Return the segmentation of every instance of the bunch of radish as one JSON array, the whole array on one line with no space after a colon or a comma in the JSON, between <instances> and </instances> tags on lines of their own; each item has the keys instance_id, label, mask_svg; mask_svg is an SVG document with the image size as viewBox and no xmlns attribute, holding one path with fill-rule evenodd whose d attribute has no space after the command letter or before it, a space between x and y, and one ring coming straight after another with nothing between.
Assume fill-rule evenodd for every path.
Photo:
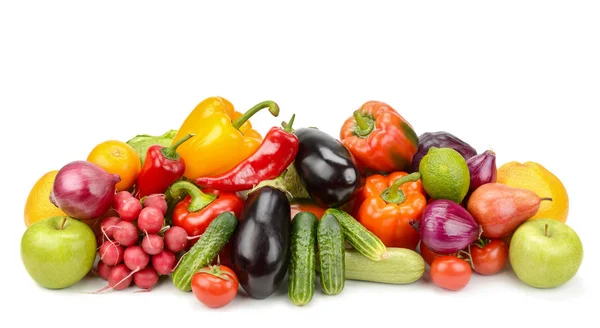
<instances>
[{"instance_id":1,"label":"bunch of radish","mask_svg":"<svg viewBox=\"0 0 600 328\"><path fill-rule=\"evenodd\" d=\"M164 216L167 210L167 203L163 194L155 194L147 196L141 201L125 190L115 194L113 207L118 215L104 218L101 222L100 230L102 234L99 239L100 246L98 251L99 259L96 270L99 276L108 281L108 285L96 292L101 292L109 289L122 290L133 284L144 291L149 291L158 283L160 275L168 275L173 272L177 264L176 254L186 248L190 239L184 229L180 227L164 227Z\"/></svg>"}]
</instances>

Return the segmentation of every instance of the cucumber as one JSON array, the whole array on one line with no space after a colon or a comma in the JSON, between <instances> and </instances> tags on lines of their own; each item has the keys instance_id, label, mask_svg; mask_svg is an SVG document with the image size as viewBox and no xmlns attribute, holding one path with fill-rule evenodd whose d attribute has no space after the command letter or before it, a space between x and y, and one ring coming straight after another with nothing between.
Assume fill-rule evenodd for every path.
<instances>
[{"instance_id":1,"label":"cucumber","mask_svg":"<svg viewBox=\"0 0 600 328\"><path fill-rule=\"evenodd\" d=\"M216 217L209 225L205 231L198 240L187 253L183 255L183 258L175 270L172 274L172 280L176 288L182 291L191 291L191 281L194 274L200 269L208 265L212 262L224 245L228 242L238 223L236 216L230 212L223 212Z\"/></svg>"},{"instance_id":2,"label":"cucumber","mask_svg":"<svg viewBox=\"0 0 600 328\"><path fill-rule=\"evenodd\" d=\"M321 219L318 225L317 234L317 240L319 252L319 267L321 290L328 295L335 295L341 293L345 284L345 270L344 235L336 217L330 214L325 214Z\"/></svg>"},{"instance_id":3,"label":"cucumber","mask_svg":"<svg viewBox=\"0 0 600 328\"><path fill-rule=\"evenodd\" d=\"M302 306L308 304L312 299L315 291L316 271L316 243L318 219L313 213L307 212L300 212L294 216L291 226L290 264L288 278L288 296L293 303L298 306Z\"/></svg>"},{"instance_id":4,"label":"cucumber","mask_svg":"<svg viewBox=\"0 0 600 328\"><path fill-rule=\"evenodd\" d=\"M345 277L349 280L356 280L392 284L408 284L417 281L423 276L425 269L425 263L422 257L416 252L410 249L402 248L393 248L391 247L387 249L388 257L380 261L372 261L355 250L346 250L345 257Z\"/></svg>"},{"instance_id":5,"label":"cucumber","mask_svg":"<svg viewBox=\"0 0 600 328\"><path fill-rule=\"evenodd\" d=\"M324 213L334 215L342 228L345 238L351 246L363 255L373 261L379 261L386 257L386 252L387 250L385 244L375 235L367 229L349 214L339 209L330 208Z\"/></svg>"}]
</instances>

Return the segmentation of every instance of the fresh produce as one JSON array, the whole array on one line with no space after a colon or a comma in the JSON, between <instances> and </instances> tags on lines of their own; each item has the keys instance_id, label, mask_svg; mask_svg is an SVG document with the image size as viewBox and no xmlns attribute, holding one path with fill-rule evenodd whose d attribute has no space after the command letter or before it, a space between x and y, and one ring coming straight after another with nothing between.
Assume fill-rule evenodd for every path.
<instances>
[{"instance_id":1,"label":"fresh produce","mask_svg":"<svg viewBox=\"0 0 600 328\"><path fill-rule=\"evenodd\" d=\"M336 207L342 205L352 199L360 190L364 183L359 170L352 155L342 143L326 133L314 128L300 128L294 131L299 140L299 149L294 161L294 165L300 180L312 199L322 206L327 207Z\"/></svg>"},{"instance_id":2,"label":"fresh produce","mask_svg":"<svg viewBox=\"0 0 600 328\"><path fill-rule=\"evenodd\" d=\"M470 180L469 191L473 191L482 185L488 183L492 183L496 182L497 178L496 158L496 154L490 150L486 150L485 152L467 159L466 163L469 169L470 176Z\"/></svg>"},{"instance_id":3,"label":"fresh produce","mask_svg":"<svg viewBox=\"0 0 600 328\"><path fill-rule=\"evenodd\" d=\"M412 127L397 111L387 104L380 101L368 101L357 110L353 112L353 116L346 119L341 127L340 136L342 142L350 151L356 159L359 166L364 172L384 172L405 171L409 169L419 144L418 138Z\"/></svg>"},{"instance_id":4,"label":"fresh produce","mask_svg":"<svg viewBox=\"0 0 600 328\"><path fill-rule=\"evenodd\" d=\"M146 155L149 148L154 145L158 145L166 147L171 145L176 134L177 134L177 130L170 130L161 135L157 135L141 134L137 135L126 142L129 145L137 152L141 162L140 168L144 164Z\"/></svg>"},{"instance_id":5,"label":"fresh produce","mask_svg":"<svg viewBox=\"0 0 600 328\"><path fill-rule=\"evenodd\" d=\"M468 193L470 182L470 174L468 165L460 153L450 148L441 148L431 147L420 163L419 169L424 189L431 198L436 199L445 199L453 201L460 204Z\"/></svg>"},{"instance_id":6,"label":"fresh produce","mask_svg":"<svg viewBox=\"0 0 600 328\"><path fill-rule=\"evenodd\" d=\"M238 277L241 286L250 297L257 299L264 299L272 295L281 284L288 270L291 220L289 200L283 191L269 186L265 186L249 194L240 218L240 223L232 239L232 268Z\"/></svg>"},{"instance_id":7,"label":"fresh produce","mask_svg":"<svg viewBox=\"0 0 600 328\"><path fill-rule=\"evenodd\" d=\"M200 177L194 181L199 186L216 189L222 191L236 192L237 191L249 190L256 186L261 182L267 180L274 179L281 175L293 161L298 151L298 138L293 134L291 130L295 115L289 121L284 129L277 127L271 128L264 138L259 148L251 155L228 171L217 175L206 177Z\"/></svg>"},{"instance_id":8,"label":"fresh produce","mask_svg":"<svg viewBox=\"0 0 600 328\"><path fill-rule=\"evenodd\" d=\"M169 250L163 249L161 252L153 256L152 256L151 260L152 266L156 271L160 275L168 275L174 272L177 263L177 259L174 253L170 252Z\"/></svg>"},{"instance_id":9,"label":"fresh produce","mask_svg":"<svg viewBox=\"0 0 600 328\"><path fill-rule=\"evenodd\" d=\"M366 281L391 284L408 284L417 281L423 276L425 269L425 263L422 257L418 253L413 250L405 248L387 247L388 257L380 261L372 261L355 250L351 249L345 251L345 279Z\"/></svg>"},{"instance_id":10,"label":"fresh produce","mask_svg":"<svg viewBox=\"0 0 600 328\"><path fill-rule=\"evenodd\" d=\"M157 272L151 267L147 267L133 274L133 283L138 287L142 289L142 291L151 291L153 287L157 284L159 280L159 276Z\"/></svg>"},{"instance_id":11,"label":"fresh produce","mask_svg":"<svg viewBox=\"0 0 600 328\"><path fill-rule=\"evenodd\" d=\"M546 200L550 201L553 199L547 198L542 198L530 190L510 187L499 183L490 183L481 186L473 192L468 201L467 206L468 211L472 214L475 219L483 227L483 235L490 238L498 238L503 237L513 232L519 225L533 216L538 210L542 201Z\"/></svg>"},{"instance_id":12,"label":"fresh produce","mask_svg":"<svg viewBox=\"0 0 600 328\"><path fill-rule=\"evenodd\" d=\"M124 249L120 244L107 240L103 242L98 251L99 258L100 262L101 262L110 267L115 266L123 261L124 255Z\"/></svg>"},{"instance_id":13,"label":"fresh produce","mask_svg":"<svg viewBox=\"0 0 600 328\"><path fill-rule=\"evenodd\" d=\"M517 228L512 238L509 249L509 257L510 263L517 277L526 284L538 288L553 288L564 284L573 278L579 269L583 259L583 245L577 233L569 226L555 219L545 218L528 220Z\"/></svg>"},{"instance_id":14,"label":"fresh produce","mask_svg":"<svg viewBox=\"0 0 600 328\"><path fill-rule=\"evenodd\" d=\"M435 259L435 258L448 255L457 256L459 252L448 254L440 254L433 251L426 246L424 242L421 241L419 244L419 253L427 264L431 267L431 265Z\"/></svg>"},{"instance_id":15,"label":"fresh produce","mask_svg":"<svg viewBox=\"0 0 600 328\"><path fill-rule=\"evenodd\" d=\"M496 239L491 240L487 239L481 239L481 241L477 242L470 246L469 250L472 261L472 267L475 272L482 275L492 275L498 273L504 268L508 258L508 247L502 240Z\"/></svg>"},{"instance_id":16,"label":"fresh produce","mask_svg":"<svg viewBox=\"0 0 600 328\"><path fill-rule=\"evenodd\" d=\"M91 228L86 224L67 216L57 216L38 221L30 226L24 233L21 239L20 250L21 259L26 270L32 279L41 286L50 289L62 289L73 285L81 280L92 268L96 254L96 238Z\"/></svg>"},{"instance_id":17,"label":"fresh produce","mask_svg":"<svg viewBox=\"0 0 600 328\"><path fill-rule=\"evenodd\" d=\"M142 238L141 246L144 252L149 255L156 255L164 249L167 238L166 231L164 237L164 238L157 234L147 234ZM172 229L173 228L168 228L167 232ZM171 249L168 250L172 251Z\"/></svg>"},{"instance_id":18,"label":"fresh produce","mask_svg":"<svg viewBox=\"0 0 600 328\"><path fill-rule=\"evenodd\" d=\"M108 284L104 287L94 293L99 293L110 289L117 290L122 290L130 286L133 280L131 273L131 269L130 271L125 264L122 263L117 265L111 269L108 278Z\"/></svg>"},{"instance_id":19,"label":"fresh produce","mask_svg":"<svg viewBox=\"0 0 600 328\"><path fill-rule=\"evenodd\" d=\"M220 308L230 303L235 297L238 291L239 280L233 270L228 267L220 265L216 265L214 266L207 266L197 271L192 278L191 287L193 293L197 299L205 305L211 308Z\"/></svg>"},{"instance_id":20,"label":"fresh produce","mask_svg":"<svg viewBox=\"0 0 600 328\"><path fill-rule=\"evenodd\" d=\"M290 205L292 221L296 214L302 212L309 212L313 214L320 220L327 208L320 206L310 198L295 198L290 201Z\"/></svg>"},{"instance_id":21,"label":"fresh produce","mask_svg":"<svg viewBox=\"0 0 600 328\"><path fill-rule=\"evenodd\" d=\"M288 280L288 296L293 303L298 306L302 306L308 304L312 299L315 291L316 271L316 258L317 226L319 221L313 213L307 212L301 212L294 216L291 226L290 258Z\"/></svg>"},{"instance_id":22,"label":"fresh produce","mask_svg":"<svg viewBox=\"0 0 600 328\"><path fill-rule=\"evenodd\" d=\"M104 280L108 280L112 267L108 265L101 261L99 261L96 268L96 271L100 277Z\"/></svg>"},{"instance_id":23,"label":"fresh produce","mask_svg":"<svg viewBox=\"0 0 600 328\"><path fill-rule=\"evenodd\" d=\"M471 279L472 273L471 266L464 260L454 256L447 255L436 258L431 265L430 274L432 281L438 286L447 290L456 291L460 290L467 286Z\"/></svg>"},{"instance_id":24,"label":"fresh produce","mask_svg":"<svg viewBox=\"0 0 600 328\"><path fill-rule=\"evenodd\" d=\"M165 192L169 186L177 181L182 177L185 170L185 162L177 152L177 148L182 144L194 136L194 134L189 134L177 141L171 146L167 147L158 145L153 145L148 149L146 157L148 159L141 168L136 181L134 195L138 198L142 198L152 194L160 194Z\"/></svg>"},{"instance_id":25,"label":"fresh produce","mask_svg":"<svg viewBox=\"0 0 600 328\"><path fill-rule=\"evenodd\" d=\"M480 226L466 209L450 200L439 199L432 202L428 205L423 212L421 220L413 223L419 230L421 237L421 242L425 244L433 252L446 255L457 252L465 248L479 238L481 233Z\"/></svg>"},{"instance_id":26,"label":"fresh produce","mask_svg":"<svg viewBox=\"0 0 600 328\"><path fill-rule=\"evenodd\" d=\"M120 180L119 176L114 174L110 174L97 165L86 161L75 161L67 164L60 169L56 176L50 196L50 200L64 212L69 216L76 219L91 219L99 217L109 210L113 202L115 191L115 186Z\"/></svg>"},{"instance_id":27,"label":"fresh produce","mask_svg":"<svg viewBox=\"0 0 600 328\"><path fill-rule=\"evenodd\" d=\"M173 226L164 232L164 244L167 249L173 253L177 253L186 249L188 242L191 238L188 235L186 231L182 228L178 226Z\"/></svg>"},{"instance_id":28,"label":"fresh produce","mask_svg":"<svg viewBox=\"0 0 600 328\"><path fill-rule=\"evenodd\" d=\"M129 221L120 221L115 227L113 233L113 237L116 242L125 247L133 246L138 242L139 232L138 228L134 224Z\"/></svg>"},{"instance_id":29,"label":"fresh produce","mask_svg":"<svg viewBox=\"0 0 600 328\"><path fill-rule=\"evenodd\" d=\"M419 144L417 152L413 157L411 168L412 173L419 171L420 163L423 157L428 153L429 149L433 147L440 148L451 148L458 152L463 157L465 161L474 156L477 155L477 151L472 146L449 132L443 131L439 131L435 132L428 132L424 133L418 137Z\"/></svg>"},{"instance_id":30,"label":"fresh produce","mask_svg":"<svg viewBox=\"0 0 600 328\"><path fill-rule=\"evenodd\" d=\"M163 228L164 217L162 213L159 209L152 207L145 207L139 214L137 221L138 227L139 230L147 234L154 234L159 232Z\"/></svg>"},{"instance_id":31,"label":"fresh produce","mask_svg":"<svg viewBox=\"0 0 600 328\"><path fill-rule=\"evenodd\" d=\"M264 108L268 108L270 113L277 117L280 109L274 101L265 101L258 104L243 114L235 111L233 105L223 97L211 97L201 101L188 116L179 128L174 140L178 140L187 135L193 133L195 137L178 147L178 152L187 165L183 177L192 180L202 177L217 175L228 171L257 151L262 141L262 136L252 128L249 118Z\"/></svg>"},{"instance_id":32,"label":"fresh produce","mask_svg":"<svg viewBox=\"0 0 600 328\"><path fill-rule=\"evenodd\" d=\"M144 207L153 207L159 209L164 216L167 213L168 207L165 194L161 193L157 194L153 194L143 197L141 200Z\"/></svg>"},{"instance_id":33,"label":"fresh produce","mask_svg":"<svg viewBox=\"0 0 600 328\"><path fill-rule=\"evenodd\" d=\"M120 191L115 194L113 203L113 207L116 211L121 220L132 221L136 220L142 210L143 206L141 202L137 198L133 197L131 193L127 191Z\"/></svg>"},{"instance_id":34,"label":"fresh produce","mask_svg":"<svg viewBox=\"0 0 600 328\"><path fill-rule=\"evenodd\" d=\"M237 195L233 193L223 192L219 192L212 190L206 193L202 192L197 186L190 182L181 180L175 183L170 188L172 193L178 193L183 190L188 195L174 207L172 218L172 222L174 226L182 227L187 232L188 236L198 236L204 233L211 222L220 214L226 211L232 212L236 217L240 216L245 202Z\"/></svg>"},{"instance_id":35,"label":"fresh produce","mask_svg":"<svg viewBox=\"0 0 600 328\"><path fill-rule=\"evenodd\" d=\"M516 188L521 188L530 190L540 196L552 198L551 202L542 202L538 211L529 219L546 218L551 218L563 222L567 221L569 209L569 197L566 188L560 179L552 172L545 167L538 163L529 161L524 163L514 162L504 163L498 170L497 182Z\"/></svg>"},{"instance_id":36,"label":"fresh produce","mask_svg":"<svg viewBox=\"0 0 600 328\"><path fill-rule=\"evenodd\" d=\"M373 233L388 247L395 247L415 249L420 239L419 233L411 226L410 221L418 220L427 204L425 191L423 189L418 171L409 175L404 172L395 172L385 176L377 174L369 176L366 180L365 186L357 197L355 206L358 210L355 215L356 220Z\"/></svg>"},{"instance_id":37,"label":"fresh produce","mask_svg":"<svg viewBox=\"0 0 600 328\"><path fill-rule=\"evenodd\" d=\"M181 261L172 274L172 279L173 283L179 290L186 291L191 291L191 280L196 271L210 264L224 245L228 241L238 225L237 217L231 212L222 212L211 222L206 230L198 240L187 253L186 252Z\"/></svg>"},{"instance_id":38,"label":"fresh produce","mask_svg":"<svg viewBox=\"0 0 600 328\"><path fill-rule=\"evenodd\" d=\"M107 172L114 175L118 175L120 179L116 185L116 191L128 190L134 185L141 168L141 162L138 153L130 146L124 142L116 140L108 140L101 143L94 147L88 155L87 161L95 164L102 168Z\"/></svg>"},{"instance_id":39,"label":"fresh produce","mask_svg":"<svg viewBox=\"0 0 600 328\"><path fill-rule=\"evenodd\" d=\"M386 247L383 243L377 236L367 229L346 212L335 208L330 208L325 213L325 215L330 214L334 216L342 228L345 240L354 248L363 255L374 261L379 261L387 257Z\"/></svg>"},{"instance_id":40,"label":"fresh produce","mask_svg":"<svg viewBox=\"0 0 600 328\"><path fill-rule=\"evenodd\" d=\"M345 246L344 233L335 216L326 212L319 222L317 230L318 264L320 275L320 282L322 292L327 295L337 295L343 291L345 284L345 265L344 252Z\"/></svg>"},{"instance_id":41,"label":"fresh produce","mask_svg":"<svg viewBox=\"0 0 600 328\"><path fill-rule=\"evenodd\" d=\"M50 194L51 194L55 178L59 170L54 170L46 173L38 179L30 191L27 198L24 209L24 221L27 228L34 223L47 218L57 216L62 216L66 215L64 212L50 201Z\"/></svg>"}]
</instances>

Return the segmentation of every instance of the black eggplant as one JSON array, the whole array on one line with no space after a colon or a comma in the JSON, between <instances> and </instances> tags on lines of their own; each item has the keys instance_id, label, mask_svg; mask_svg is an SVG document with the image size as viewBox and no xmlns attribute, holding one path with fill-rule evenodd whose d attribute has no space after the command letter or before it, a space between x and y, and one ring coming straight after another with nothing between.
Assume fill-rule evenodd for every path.
<instances>
[{"instance_id":1,"label":"black eggplant","mask_svg":"<svg viewBox=\"0 0 600 328\"><path fill-rule=\"evenodd\" d=\"M364 185L364 181L353 157L349 150L338 140L324 132L313 128L300 128L294 132L299 140L299 148L294 161L294 166L301 182L313 200L325 207L337 207L343 205L355 196Z\"/></svg>"},{"instance_id":2,"label":"black eggplant","mask_svg":"<svg viewBox=\"0 0 600 328\"><path fill-rule=\"evenodd\" d=\"M291 216L290 203L285 193L278 189L270 186L264 186L249 194L243 211L240 217L238 226L232 238L232 268L236 274L243 289L251 298L262 299L267 298L279 288L287 272L289 257L289 251Z\"/></svg>"}]
</instances>

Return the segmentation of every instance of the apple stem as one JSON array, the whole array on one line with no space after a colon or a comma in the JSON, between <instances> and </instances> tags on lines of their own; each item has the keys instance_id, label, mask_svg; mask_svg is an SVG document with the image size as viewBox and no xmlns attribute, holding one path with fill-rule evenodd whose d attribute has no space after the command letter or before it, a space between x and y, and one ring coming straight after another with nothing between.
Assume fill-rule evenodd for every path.
<instances>
[{"instance_id":1,"label":"apple stem","mask_svg":"<svg viewBox=\"0 0 600 328\"><path fill-rule=\"evenodd\" d=\"M58 230L63 230L67 220L67 217L63 217L63 219L59 227L58 226Z\"/></svg>"},{"instance_id":2,"label":"apple stem","mask_svg":"<svg viewBox=\"0 0 600 328\"><path fill-rule=\"evenodd\" d=\"M544 235L547 237L549 237L549 233L548 231L549 227L547 223L545 225L544 231Z\"/></svg>"},{"instance_id":3,"label":"apple stem","mask_svg":"<svg viewBox=\"0 0 600 328\"><path fill-rule=\"evenodd\" d=\"M552 201L554 200L550 197L543 197L545 198L540 198L540 201Z\"/></svg>"}]
</instances>

